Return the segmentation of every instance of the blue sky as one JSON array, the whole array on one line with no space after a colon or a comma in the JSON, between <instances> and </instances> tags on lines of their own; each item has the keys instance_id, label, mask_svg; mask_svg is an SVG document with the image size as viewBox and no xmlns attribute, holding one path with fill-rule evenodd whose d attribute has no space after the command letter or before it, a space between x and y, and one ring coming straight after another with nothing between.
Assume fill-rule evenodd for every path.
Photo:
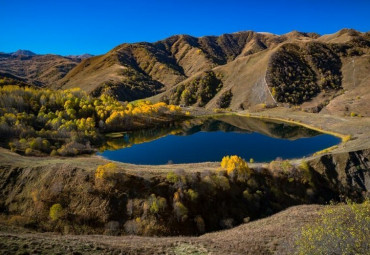
<instances>
[{"instance_id":1,"label":"blue sky","mask_svg":"<svg viewBox=\"0 0 370 255\"><path fill-rule=\"evenodd\" d=\"M95 54L103 54L121 43L145 41L153 42L175 34L189 34L194 36L213 35L249 30L282 34L294 30L324 34L333 33L343 28L353 28L365 32L370 30L370 0L353 0L349 1L335 0L319 0L272 1L212 0L137 0L133 1L115 0L88 1L82 0L0 0L0 52L12 52L18 49L28 49L40 54L49 53L54 53L63 55L88 53Z\"/></svg>"}]
</instances>

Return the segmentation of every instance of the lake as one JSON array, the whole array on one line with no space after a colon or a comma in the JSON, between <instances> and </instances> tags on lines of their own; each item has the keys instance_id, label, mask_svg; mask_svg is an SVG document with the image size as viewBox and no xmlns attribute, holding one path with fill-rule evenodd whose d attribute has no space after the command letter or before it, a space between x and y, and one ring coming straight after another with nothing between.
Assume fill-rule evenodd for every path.
<instances>
[{"instance_id":1,"label":"lake","mask_svg":"<svg viewBox=\"0 0 370 255\"><path fill-rule=\"evenodd\" d=\"M267 162L279 158L286 159L299 158L311 155L315 152L340 143L340 139L334 136L321 133L301 126L273 121L268 121L252 118L236 116L224 116L216 118L198 119L175 123L171 123L165 127L118 134L113 138L108 139L105 145L98 154L108 159L127 163L155 165L173 163L191 163L215 161L220 161L224 155L237 155L248 161L251 157L256 162Z\"/></svg>"}]
</instances>

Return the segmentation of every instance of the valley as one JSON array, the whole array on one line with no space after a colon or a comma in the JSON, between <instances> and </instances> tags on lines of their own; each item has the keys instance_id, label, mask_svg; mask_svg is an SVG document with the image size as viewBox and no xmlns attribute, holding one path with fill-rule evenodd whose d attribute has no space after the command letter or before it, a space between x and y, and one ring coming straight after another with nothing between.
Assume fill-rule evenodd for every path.
<instances>
[{"instance_id":1,"label":"valley","mask_svg":"<svg viewBox=\"0 0 370 255\"><path fill-rule=\"evenodd\" d=\"M96 56L86 55L76 56L38 55L28 51L0 54L0 251L5 254L28 253L119 254L291 254L303 254L308 241L302 238L311 234L308 224L315 227L323 217L343 219L343 213L353 209L348 222L361 225L365 228L358 233L361 252L367 249L370 176L370 34L350 29L344 29L329 35L294 32L281 35L249 31L217 36L194 37L186 35L176 35L154 43L121 44L105 54ZM356 211L365 217L362 225L356 221Z\"/></svg>"}]
</instances>

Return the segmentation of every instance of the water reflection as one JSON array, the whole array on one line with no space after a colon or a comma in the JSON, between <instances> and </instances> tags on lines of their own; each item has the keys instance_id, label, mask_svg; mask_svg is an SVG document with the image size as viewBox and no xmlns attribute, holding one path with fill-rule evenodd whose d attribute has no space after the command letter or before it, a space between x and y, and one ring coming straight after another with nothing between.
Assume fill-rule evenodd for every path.
<instances>
[{"instance_id":1,"label":"water reflection","mask_svg":"<svg viewBox=\"0 0 370 255\"><path fill-rule=\"evenodd\" d=\"M106 143L100 148L100 152L107 150L116 150L133 146L134 145L149 142L170 135L185 136L189 136L199 132L216 132L220 131L225 132L233 132L245 134L259 133L270 137L293 140L304 138L313 137L321 134L319 132L300 126L279 122L262 120L253 118L249 118L237 116L223 116L215 118L196 119L179 122L170 123L166 126L143 130L121 133L115 133L108 135Z\"/></svg>"}]
</instances>

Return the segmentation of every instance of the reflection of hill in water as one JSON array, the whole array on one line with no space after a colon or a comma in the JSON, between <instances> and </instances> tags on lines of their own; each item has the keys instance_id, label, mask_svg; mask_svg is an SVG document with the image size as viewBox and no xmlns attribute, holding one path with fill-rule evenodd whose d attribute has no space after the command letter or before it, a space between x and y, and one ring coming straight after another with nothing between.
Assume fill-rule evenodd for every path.
<instances>
[{"instance_id":1,"label":"reflection of hill in water","mask_svg":"<svg viewBox=\"0 0 370 255\"><path fill-rule=\"evenodd\" d=\"M201 131L208 132L213 132L217 131L247 133L257 132L272 137L293 140L305 137L312 137L320 134L319 132L302 127L274 121L268 121L252 118L236 116L220 116L222 117L203 119L196 119L184 121L185 122L172 123L165 127L137 131L124 133L122 137L107 140L105 145L99 149L102 151L107 150L115 150L132 146L133 145L152 141L171 134L176 135L191 135Z\"/></svg>"},{"instance_id":2,"label":"reflection of hill in water","mask_svg":"<svg viewBox=\"0 0 370 255\"><path fill-rule=\"evenodd\" d=\"M316 136L322 133L303 127L304 126L293 125L286 123L270 120L268 121L255 118L242 117L238 116L221 116L214 119L221 121L234 127L240 129L245 131L243 132L257 132L271 137L287 139L291 140L295 140L300 138Z\"/></svg>"}]
</instances>

